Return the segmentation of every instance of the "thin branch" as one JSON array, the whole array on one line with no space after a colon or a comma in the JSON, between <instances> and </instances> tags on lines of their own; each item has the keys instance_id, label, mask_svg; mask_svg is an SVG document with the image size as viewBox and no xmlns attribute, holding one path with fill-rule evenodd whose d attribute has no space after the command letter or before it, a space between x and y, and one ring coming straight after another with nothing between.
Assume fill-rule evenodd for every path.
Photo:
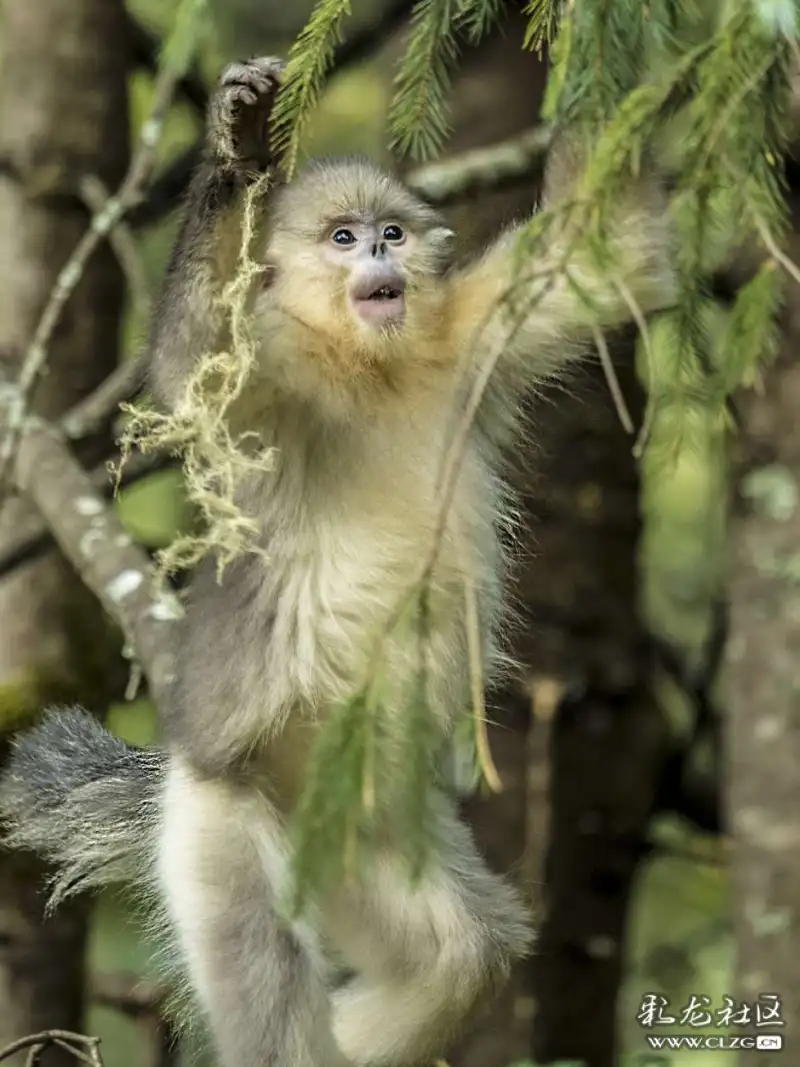
<instances>
[{"instance_id":1,"label":"thin branch","mask_svg":"<svg viewBox=\"0 0 800 1067\"><path fill-rule=\"evenodd\" d=\"M649 330L645 314L639 305L630 289L621 278L615 276L611 279L627 306L642 338L649 368L652 377L653 359L653 353ZM634 457L638 459L642 457L652 426L655 415L655 400L649 391L644 416L640 431L632 450Z\"/></svg>"},{"instance_id":2,"label":"thin branch","mask_svg":"<svg viewBox=\"0 0 800 1067\"><path fill-rule=\"evenodd\" d=\"M147 197L130 212L129 219L130 225L136 230L155 224L176 209L188 187L190 181L201 160L205 137L203 133L158 175L151 184Z\"/></svg>"},{"instance_id":3,"label":"thin branch","mask_svg":"<svg viewBox=\"0 0 800 1067\"><path fill-rule=\"evenodd\" d=\"M790 257L780 249L769 229L758 211L752 203L749 204L754 222L765 247L774 260L789 274L796 283L800 286L800 269Z\"/></svg>"},{"instance_id":4,"label":"thin branch","mask_svg":"<svg viewBox=\"0 0 800 1067\"><path fill-rule=\"evenodd\" d=\"M478 193L501 188L535 176L541 172L546 154L550 146L552 133L549 127L540 125L531 128L512 138L484 147L473 149L444 160L417 168L408 175L407 182L412 189L429 202L441 205Z\"/></svg>"},{"instance_id":5,"label":"thin branch","mask_svg":"<svg viewBox=\"0 0 800 1067\"><path fill-rule=\"evenodd\" d=\"M562 679L552 676L532 677L526 688L530 701L531 721L527 741L526 778L526 819L523 861L525 874L524 883L528 889L531 903L537 911L543 911L543 896L546 883L546 861L551 832L552 806L553 737L557 718L566 687Z\"/></svg>"},{"instance_id":6,"label":"thin branch","mask_svg":"<svg viewBox=\"0 0 800 1067\"><path fill-rule=\"evenodd\" d=\"M475 729L475 739L478 762L481 772L491 792L498 794L503 791L503 782L493 759L488 734L485 701L485 688L482 664L480 622L476 590L471 575L465 575L464 585L465 603L465 612L469 665L470 683Z\"/></svg>"},{"instance_id":7,"label":"thin branch","mask_svg":"<svg viewBox=\"0 0 800 1067\"><path fill-rule=\"evenodd\" d=\"M632 435L635 431L635 427L624 397L610 354L606 340L601 330L593 325L592 330L599 358L614 405L621 423L627 433Z\"/></svg>"},{"instance_id":8,"label":"thin branch","mask_svg":"<svg viewBox=\"0 0 800 1067\"><path fill-rule=\"evenodd\" d=\"M147 364L146 354L126 360L118 367L91 393L77 404L58 422L63 433L72 440L78 440L90 436L106 425L118 412L120 404L131 400L140 392L145 380Z\"/></svg>"},{"instance_id":9,"label":"thin branch","mask_svg":"<svg viewBox=\"0 0 800 1067\"><path fill-rule=\"evenodd\" d=\"M103 1063L99 1050L100 1039L63 1030L48 1030L16 1040L0 1050L0 1062L10 1058L19 1052L28 1049L32 1050L28 1061L36 1063L44 1050L54 1045L60 1046L77 1058L88 1062L94 1067L103 1067Z\"/></svg>"},{"instance_id":10,"label":"thin branch","mask_svg":"<svg viewBox=\"0 0 800 1067\"><path fill-rule=\"evenodd\" d=\"M163 1005L165 998L165 991L161 988L143 980L139 976L125 973L103 973L92 977L91 981L90 996L91 1000L101 1005L112 1008L132 1018L157 1014Z\"/></svg>"},{"instance_id":11,"label":"thin branch","mask_svg":"<svg viewBox=\"0 0 800 1067\"><path fill-rule=\"evenodd\" d=\"M89 475L92 485L104 500L111 501L118 489L125 489L161 471L179 469L179 460L165 454L151 453L146 454L137 452L128 458L120 475L118 487L114 477L105 463L91 471ZM54 536L39 514L35 513L10 536L0 557L0 579L27 563L46 553L55 543Z\"/></svg>"},{"instance_id":12,"label":"thin branch","mask_svg":"<svg viewBox=\"0 0 800 1067\"><path fill-rule=\"evenodd\" d=\"M109 241L124 272L132 298L135 310L141 322L149 322L151 313L151 299L148 282L142 259L136 239L128 225L121 218L109 233ZM100 214L111 198L110 194L104 184L97 176L87 175L80 181L80 192L87 205L95 216Z\"/></svg>"}]
</instances>

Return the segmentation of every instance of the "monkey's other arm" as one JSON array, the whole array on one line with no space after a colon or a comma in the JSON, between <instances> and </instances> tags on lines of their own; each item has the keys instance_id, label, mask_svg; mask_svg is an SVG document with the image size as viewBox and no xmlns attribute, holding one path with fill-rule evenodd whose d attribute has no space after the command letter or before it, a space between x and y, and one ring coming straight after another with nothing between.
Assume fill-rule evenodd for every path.
<instances>
[{"instance_id":1,"label":"monkey's other arm","mask_svg":"<svg viewBox=\"0 0 800 1067\"><path fill-rule=\"evenodd\" d=\"M623 181L604 225L610 258L599 260L583 241L575 242L559 213L541 242L545 250L537 259L523 259L518 250L522 224L509 229L473 263L452 276L452 298L457 348L477 366L487 359L497 359L488 390L504 404L514 407L531 385L558 374L582 349L582 343L592 338L594 329L612 328L634 319L639 309L644 315L671 305L675 299L675 282L672 264L672 237L666 196L654 175ZM545 175L544 207L557 209L568 204L579 183L585 159L582 147L570 137L561 137L551 151Z\"/></svg>"},{"instance_id":2,"label":"monkey's other arm","mask_svg":"<svg viewBox=\"0 0 800 1067\"><path fill-rule=\"evenodd\" d=\"M196 361L215 347L223 323L217 298L235 271L241 237L240 215L247 186L276 164L270 149L269 124L271 111L283 71L283 62L273 56L227 65L209 104L204 155L188 190L182 226L171 257L149 339L150 384L159 403L172 407Z\"/></svg>"}]
</instances>

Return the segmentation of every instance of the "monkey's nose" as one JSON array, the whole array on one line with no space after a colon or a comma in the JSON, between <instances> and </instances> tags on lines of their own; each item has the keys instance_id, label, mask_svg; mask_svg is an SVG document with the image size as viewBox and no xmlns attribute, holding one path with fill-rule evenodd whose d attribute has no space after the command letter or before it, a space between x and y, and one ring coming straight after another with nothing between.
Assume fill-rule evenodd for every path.
<instances>
[{"instance_id":1,"label":"monkey's nose","mask_svg":"<svg viewBox=\"0 0 800 1067\"><path fill-rule=\"evenodd\" d=\"M386 246L385 242L382 242L373 244L372 249L372 256L376 258L382 256L386 255Z\"/></svg>"}]
</instances>

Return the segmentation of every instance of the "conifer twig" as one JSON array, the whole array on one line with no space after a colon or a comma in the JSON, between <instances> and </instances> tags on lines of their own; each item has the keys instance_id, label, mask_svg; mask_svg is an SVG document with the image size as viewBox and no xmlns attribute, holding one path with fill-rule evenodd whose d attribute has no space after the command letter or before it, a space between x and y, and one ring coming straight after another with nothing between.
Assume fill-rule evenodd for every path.
<instances>
[{"instance_id":1,"label":"conifer twig","mask_svg":"<svg viewBox=\"0 0 800 1067\"><path fill-rule=\"evenodd\" d=\"M622 426L628 434L633 434L635 430L634 424L625 400L616 371L613 364L604 334L597 326L592 327L595 344L610 394Z\"/></svg>"}]
</instances>

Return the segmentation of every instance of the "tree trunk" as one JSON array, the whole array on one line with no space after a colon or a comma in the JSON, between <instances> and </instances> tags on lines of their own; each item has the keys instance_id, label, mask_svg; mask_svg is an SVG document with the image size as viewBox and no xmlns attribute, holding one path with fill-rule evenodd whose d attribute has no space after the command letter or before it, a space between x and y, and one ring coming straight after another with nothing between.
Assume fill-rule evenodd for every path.
<instances>
[{"instance_id":1,"label":"tree trunk","mask_svg":"<svg viewBox=\"0 0 800 1067\"><path fill-rule=\"evenodd\" d=\"M760 1032L783 1036L784 1045L791 1040L800 1019L800 705L800 430L797 413L800 408L800 308L796 301L787 314L788 326L780 359L767 372L764 391L743 396L737 443L742 453L740 492L733 523L730 594L730 634L724 679L727 716L725 739L726 759L725 776L728 823L733 842L732 885L736 950L735 987L738 998L753 1007L762 994L777 995L782 1002L779 1015L784 1025L762 1027ZM791 1052L784 1050L748 1050L739 1056L742 1067L777 1067ZM795 236L791 251L796 261L800 240ZM757 1032L754 1024L742 1029Z\"/></svg>"},{"instance_id":2,"label":"tree trunk","mask_svg":"<svg viewBox=\"0 0 800 1067\"><path fill-rule=\"evenodd\" d=\"M531 969L536 1006L532 1050L537 1063L577 1060L591 1067L616 1067L621 1053L617 1037L617 1000L623 975L629 900L655 803L668 740L663 718L652 696L652 647L638 615L637 553L639 536L638 477L630 441L620 424L600 368L588 365L570 384L570 394L536 410L536 479L528 475L525 501L532 556L520 576L526 626L519 643L519 654L528 671L533 718L530 742L529 784L543 778L550 784L546 795L529 790L528 850L544 886L533 885L540 902L541 927ZM635 418L640 404L628 357L618 375Z\"/></svg>"},{"instance_id":3,"label":"tree trunk","mask_svg":"<svg viewBox=\"0 0 800 1067\"><path fill-rule=\"evenodd\" d=\"M89 222L76 193L77 180L92 173L113 189L125 172L128 149L127 50L123 0L5 0L2 10L0 88L0 350L6 374L13 377L59 271ZM119 679L117 645L95 603L55 552L5 578L0 586L0 728L6 731L34 716L42 705L53 700L79 700L90 707L103 708ZM85 917L81 905L42 923L43 872L31 861L3 856L0 864L0 1047L23 1034L46 1027L81 1027ZM35 408L49 417L59 415L104 378L117 362L124 282L109 250L105 247L89 265L54 334L46 374L35 394ZM0 544L24 515L25 504L14 499L4 505L0 519ZM99 458L108 444L96 439L87 446L86 459ZM68 1057L53 1051L47 1060L65 1063Z\"/></svg>"}]
</instances>

